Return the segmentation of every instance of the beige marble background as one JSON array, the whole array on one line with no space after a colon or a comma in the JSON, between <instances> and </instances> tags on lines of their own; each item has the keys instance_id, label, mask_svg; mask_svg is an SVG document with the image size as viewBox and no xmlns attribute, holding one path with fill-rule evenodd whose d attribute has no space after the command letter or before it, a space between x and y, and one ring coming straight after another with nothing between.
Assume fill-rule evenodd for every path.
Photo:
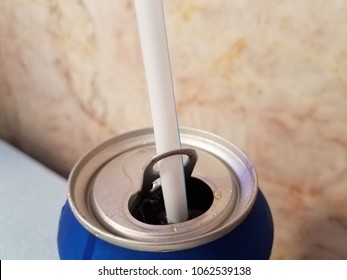
<instances>
[{"instance_id":1,"label":"beige marble background","mask_svg":"<svg viewBox=\"0 0 347 280\"><path fill-rule=\"evenodd\" d=\"M219 134L240 146L255 163L261 187L268 199L273 212L275 227L275 238L272 259L347 259L347 2L343 0L308 0L304 1L276 0L170 0L164 1L174 80L180 125L204 129ZM65 176L81 155L107 138L135 129L150 126L151 122L143 68L132 0L74 0L1 0L0 5L0 136Z\"/></svg>"}]
</instances>

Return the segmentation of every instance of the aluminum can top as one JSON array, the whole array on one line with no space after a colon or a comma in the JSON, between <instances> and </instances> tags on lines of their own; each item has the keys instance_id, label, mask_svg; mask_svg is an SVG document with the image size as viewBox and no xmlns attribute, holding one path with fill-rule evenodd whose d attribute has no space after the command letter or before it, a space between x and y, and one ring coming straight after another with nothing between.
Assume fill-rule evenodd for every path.
<instances>
[{"instance_id":1,"label":"aluminum can top","mask_svg":"<svg viewBox=\"0 0 347 280\"><path fill-rule=\"evenodd\" d=\"M100 145L81 158L72 170L69 179L68 201L75 216L86 229L101 239L116 245L131 249L155 252L184 250L214 241L230 232L244 220L252 208L256 198L258 189L256 172L249 158L237 147L219 136L199 130L186 128L180 128L182 148L195 150L198 158L191 175L207 184L213 195L213 200L207 211L197 217L181 223L160 225L145 223L136 219L129 210L129 206L134 195L141 190L145 168L156 155L153 129L143 129L127 133L109 140ZM190 160L183 155L185 162Z\"/></svg>"}]
</instances>

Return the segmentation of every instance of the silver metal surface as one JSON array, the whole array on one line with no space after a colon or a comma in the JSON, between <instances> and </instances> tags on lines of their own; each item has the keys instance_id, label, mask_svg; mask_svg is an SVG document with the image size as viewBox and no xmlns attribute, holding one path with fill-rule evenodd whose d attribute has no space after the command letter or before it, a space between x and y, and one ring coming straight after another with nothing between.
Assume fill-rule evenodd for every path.
<instances>
[{"instance_id":1,"label":"silver metal surface","mask_svg":"<svg viewBox=\"0 0 347 280\"><path fill-rule=\"evenodd\" d=\"M143 169L155 155L155 146L153 132L150 128L128 133L112 139L102 144L84 156L75 166L69 178L69 202L74 213L77 218L85 228L100 238L117 245L137 250L148 251L170 251L187 249L210 242L228 233L243 221L252 208L257 194L257 177L252 164L245 154L231 143L216 135L198 130L180 128L182 148L195 150L199 158L191 175L205 182L211 189L214 195L213 203L207 211L198 217L179 224L161 225L146 224L135 219L129 211L129 199L142 188Z\"/></svg>"}]
</instances>

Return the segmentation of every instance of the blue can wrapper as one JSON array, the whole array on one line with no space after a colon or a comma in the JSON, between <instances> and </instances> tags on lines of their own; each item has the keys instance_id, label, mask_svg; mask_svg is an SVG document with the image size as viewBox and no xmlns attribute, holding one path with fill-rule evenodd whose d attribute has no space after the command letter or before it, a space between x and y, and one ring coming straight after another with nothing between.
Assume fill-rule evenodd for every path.
<instances>
[{"instance_id":1,"label":"blue can wrapper","mask_svg":"<svg viewBox=\"0 0 347 280\"><path fill-rule=\"evenodd\" d=\"M218 239L203 245L197 247L184 250L165 252L157 252L139 251L118 246L105 241L94 235L83 227L75 217L71 210L69 202L63 207L59 224L58 239L58 247L60 258L68 260L150 260L154 259L161 260L178 260L182 259L193 260L203 259L210 260L252 260L269 259L271 254L274 233L273 222L271 212L263 193L259 190L254 204L252 209L246 218L235 228L229 233Z\"/></svg>"}]
</instances>

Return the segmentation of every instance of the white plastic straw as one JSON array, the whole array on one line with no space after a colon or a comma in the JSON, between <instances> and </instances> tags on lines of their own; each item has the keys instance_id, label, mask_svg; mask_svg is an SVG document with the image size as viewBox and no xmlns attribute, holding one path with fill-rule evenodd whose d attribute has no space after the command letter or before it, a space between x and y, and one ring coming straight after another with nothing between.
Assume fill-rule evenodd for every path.
<instances>
[{"instance_id":1,"label":"white plastic straw","mask_svg":"<svg viewBox=\"0 0 347 280\"><path fill-rule=\"evenodd\" d=\"M181 147L172 80L163 9L162 0L134 0L145 69L150 102L156 147L157 154L167 152ZM164 199L165 206L168 222L173 223L177 223L182 222L188 219L188 212L185 186L184 173L181 156L174 156L161 161L159 170Z\"/></svg>"}]
</instances>

